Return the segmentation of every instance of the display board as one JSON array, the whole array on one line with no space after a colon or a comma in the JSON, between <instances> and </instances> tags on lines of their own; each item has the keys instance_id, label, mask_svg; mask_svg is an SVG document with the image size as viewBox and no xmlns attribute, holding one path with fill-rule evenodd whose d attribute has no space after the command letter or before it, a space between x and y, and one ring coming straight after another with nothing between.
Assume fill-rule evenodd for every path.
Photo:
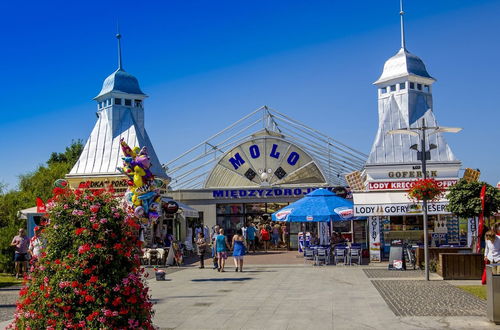
<instances>
[{"instance_id":1,"label":"display board","mask_svg":"<svg viewBox=\"0 0 500 330\"><path fill-rule=\"evenodd\" d=\"M459 244L460 242L460 232L459 219L454 217L451 217L447 219L448 237L448 244Z\"/></svg>"},{"instance_id":2,"label":"display board","mask_svg":"<svg viewBox=\"0 0 500 330\"><path fill-rule=\"evenodd\" d=\"M391 243L389 261L389 267L388 265L389 270L404 270L406 269L405 264L405 259L404 254L403 245L401 241L393 241L395 242Z\"/></svg>"}]
</instances>

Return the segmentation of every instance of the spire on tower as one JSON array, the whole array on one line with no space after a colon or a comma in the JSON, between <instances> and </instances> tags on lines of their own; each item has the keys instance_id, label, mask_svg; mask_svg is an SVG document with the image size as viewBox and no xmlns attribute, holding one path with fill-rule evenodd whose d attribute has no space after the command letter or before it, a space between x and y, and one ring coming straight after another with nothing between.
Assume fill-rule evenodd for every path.
<instances>
[{"instance_id":1,"label":"spire on tower","mask_svg":"<svg viewBox=\"0 0 500 330\"><path fill-rule=\"evenodd\" d=\"M400 16L401 34L401 48L406 50L405 38L404 25L404 15L403 4L403 0L400 0Z\"/></svg>"},{"instance_id":2,"label":"spire on tower","mask_svg":"<svg viewBox=\"0 0 500 330\"><path fill-rule=\"evenodd\" d=\"M117 32L116 37L118 41L118 68L119 70L123 69L122 66L122 61L121 48L121 44L120 40L121 38L121 34L119 33L119 29L117 26Z\"/></svg>"}]
</instances>

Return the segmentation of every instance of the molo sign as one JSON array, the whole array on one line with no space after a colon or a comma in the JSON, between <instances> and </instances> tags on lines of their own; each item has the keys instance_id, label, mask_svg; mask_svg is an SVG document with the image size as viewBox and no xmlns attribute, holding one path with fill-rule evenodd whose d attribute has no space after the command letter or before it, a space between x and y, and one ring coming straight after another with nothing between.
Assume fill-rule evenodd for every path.
<instances>
[{"instance_id":1,"label":"molo sign","mask_svg":"<svg viewBox=\"0 0 500 330\"><path fill-rule=\"evenodd\" d=\"M242 157L238 151L234 156L228 159L229 162L233 167L236 171L241 165L245 164L245 160ZM259 145L253 143L248 149L249 154L252 159L257 159L261 157L261 151ZM286 161L290 166L295 166L300 158L299 153L293 151L288 154ZM279 146L277 144L273 144L268 156L276 159L280 159L281 153L277 151Z\"/></svg>"},{"instance_id":2,"label":"molo sign","mask_svg":"<svg viewBox=\"0 0 500 330\"><path fill-rule=\"evenodd\" d=\"M276 136L261 135L257 136L234 147L222 156L205 181L205 188L241 187L270 186L288 184L300 184L304 182L321 186L327 183L320 168L308 153L299 146Z\"/></svg>"}]
</instances>

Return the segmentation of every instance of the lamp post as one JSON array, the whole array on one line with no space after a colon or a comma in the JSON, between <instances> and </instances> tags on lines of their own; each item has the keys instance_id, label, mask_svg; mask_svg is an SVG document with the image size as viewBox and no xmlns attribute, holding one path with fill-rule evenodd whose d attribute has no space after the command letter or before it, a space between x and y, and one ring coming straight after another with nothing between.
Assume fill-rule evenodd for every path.
<instances>
[{"instance_id":1,"label":"lamp post","mask_svg":"<svg viewBox=\"0 0 500 330\"><path fill-rule=\"evenodd\" d=\"M414 144L409 148L417 151L417 159L421 160L422 170L424 180L427 179L427 173L426 169L427 161L431 159L430 154L430 150L437 148L437 146L433 144L429 144L429 150L426 150L426 130L432 130L431 134L442 132L459 133L463 128L447 127L428 127L424 124L426 119L422 118L422 126L420 127L396 129L388 131L387 134L404 134L416 136L419 136L421 140L421 151L418 151L418 145ZM423 216L424 238L424 251L425 273L425 279L429 282L429 261L428 238L428 220L427 199L423 198Z\"/></svg>"}]
</instances>

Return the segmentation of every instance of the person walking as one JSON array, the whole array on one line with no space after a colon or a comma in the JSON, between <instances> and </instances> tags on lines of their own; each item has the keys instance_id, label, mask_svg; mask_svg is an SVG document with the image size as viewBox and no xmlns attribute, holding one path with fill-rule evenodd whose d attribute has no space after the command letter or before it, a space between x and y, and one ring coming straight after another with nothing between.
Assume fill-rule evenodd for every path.
<instances>
[{"instance_id":1,"label":"person walking","mask_svg":"<svg viewBox=\"0 0 500 330\"><path fill-rule=\"evenodd\" d=\"M272 239L272 243L274 246L275 250L279 249L278 248L279 241L280 237L280 228L279 224L275 224L272 229L272 236L271 234Z\"/></svg>"},{"instance_id":2,"label":"person walking","mask_svg":"<svg viewBox=\"0 0 500 330\"><path fill-rule=\"evenodd\" d=\"M485 235L485 247L484 256L485 264L495 263L500 262L500 238L494 230L489 230ZM482 285L486 284L486 267L484 268L482 279ZM498 267L493 270L496 275L498 272ZM498 225L497 228L498 230Z\"/></svg>"},{"instance_id":3,"label":"person walking","mask_svg":"<svg viewBox=\"0 0 500 330\"><path fill-rule=\"evenodd\" d=\"M218 265L218 271L220 272L224 272L225 261L227 258L227 252L229 248L229 244L228 243L227 238L224 234L224 229L220 227L219 231L219 235L216 236L215 243L215 249L217 253Z\"/></svg>"},{"instance_id":4,"label":"person walking","mask_svg":"<svg viewBox=\"0 0 500 330\"><path fill-rule=\"evenodd\" d=\"M288 234L287 230L287 226L285 222L283 222L281 226L282 241L286 249L287 245L287 238Z\"/></svg>"},{"instance_id":5,"label":"person walking","mask_svg":"<svg viewBox=\"0 0 500 330\"><path fill-rule=\"evenodd\" d=\"M198 232L198 237L196 241L197 249L197 253L200 259L200 264L199 268L201 269L204 268L204 257L207 250L207 245L203 232Z\"/></svg>"},{"instance_id":6,"label":"person walking","mask_svg":"<svg viewBox=\"0 0 500 330\"><path fill-rule=\"evenodd\" d=\"M15 253L14 258L16 274L16 278L21 277L27 269L28 254L29 240L27 236L26 237L26 232L24 228L20 228L17 235L12 239L11 246L15 246Z\"/></svg>"},{"instance_id":7,"label":"person walking","mask_svg":"<svg viewBox=\"0 0 500 330\"><path fill-rule=\"evenodd\" d=\"M238 229L232 240L232 246L234 263L236 268L235 271L238 272L238 269L241 273L243 270L243 260L246 250L246 243L241 229Z\"/></svg>"},{"instance_id":8,"label":"person walking","mask_svg":"<svg viewBox=\"0 0 500 330\"><path fill-rule=\"evenodd\" d=\"M256 253L256 241L255 243L257 229L256 229L254 224L253 223L249 223L247 227L246 236L246 238L248 250L252 247L254 253Z\"/></svg>"},{"instance_id":9,"label":"person walking","mask_svg":"<svg viewBox=\"0 0 500 330\"><path fill-rule=\"evenodd\" d=\"M217 225L215 225L211 234L210 240L211 242L211 247L213 262L213 268L214 270L219 268L218 263L217 252L215 248L215 244L216 236L218 235L220 227Z\"/></svg>"},{"instance_id":10,"label":"person walking","mask_svg":"<svg viewBox=\"0 0 500 330\"><path fill-rule=\"evenodd\" d=\"M270 239L270 234L268 230L265 225L262 225L261 229L260 230L261 241L263 242L264 249L267 254L268 251L268 247Z\"/></svg>"}]
</instances>

